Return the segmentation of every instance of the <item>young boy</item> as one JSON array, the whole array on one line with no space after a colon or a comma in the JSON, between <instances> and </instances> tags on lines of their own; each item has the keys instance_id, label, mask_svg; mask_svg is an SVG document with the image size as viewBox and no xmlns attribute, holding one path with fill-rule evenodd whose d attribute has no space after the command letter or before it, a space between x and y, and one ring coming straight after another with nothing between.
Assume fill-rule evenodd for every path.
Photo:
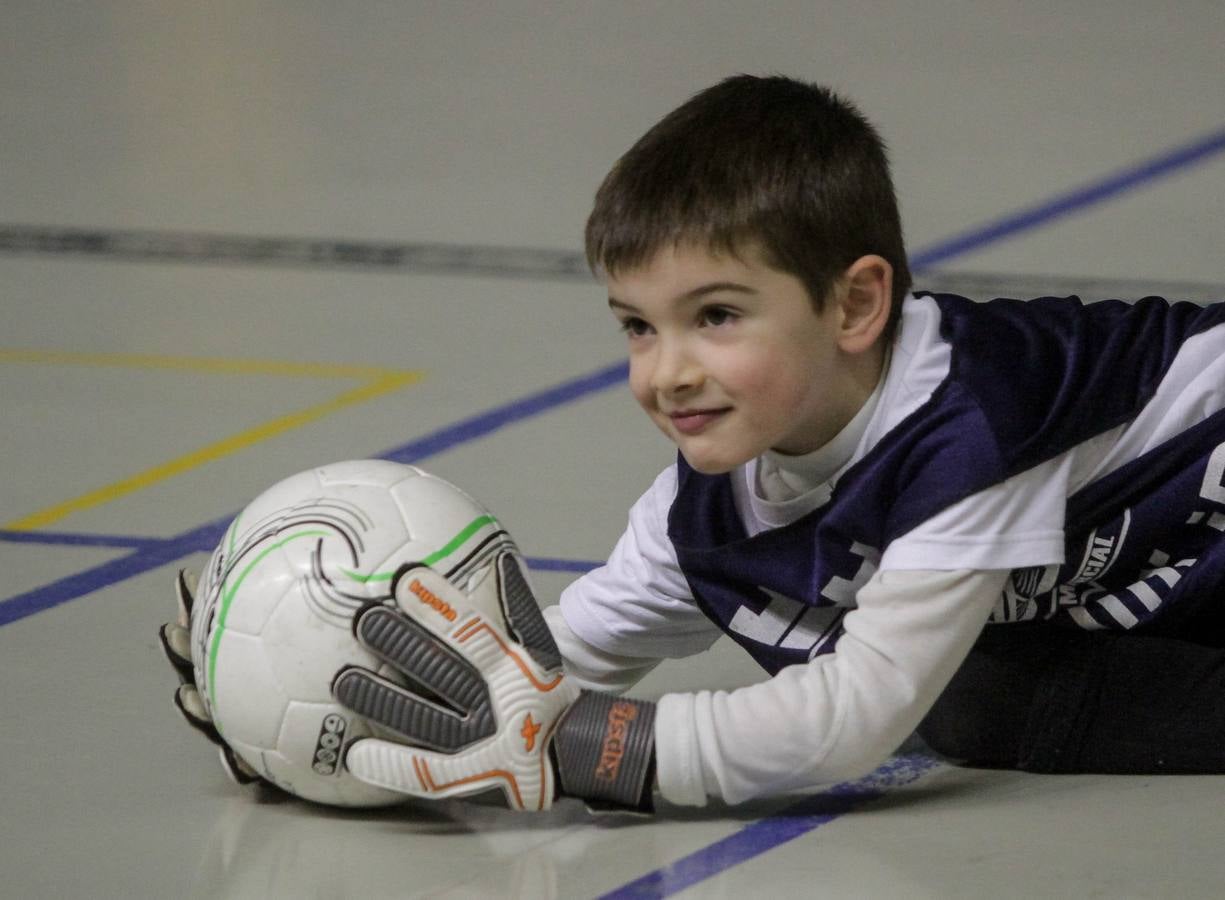
<instances>
[{"instance_id":1,"label":"young boy","mask_svg":"<svg viewBox=\"0 0 1225 900\"><path fill-rule=\"evenodd\" d=\"M695 96L649 131L616 165L598 192L587 230L588 259L607 280L610 306L627 334L633 396L681 453L630 512L629 526L606 566L573 583L548 618L571 671L590 686L624 689L662 658L697 653L725 632L775 677L734 692L665 695L658 704L655 731L659 789L672 803L701 804L711 795L730 801L851 778L874 768L916 728L936 750L970 762L1048 772L1225 772L1225 403L1225 307L1045 299L974 304L952 296L913 296L883 143L855 109L823 89L780 78L736 77Z\"/></svg>"},{"instance_id":2,"label":"young boy","mask_svg":"<svg viewBox=\"0 0 1225 900\"><path fill-rule=\"evenodd\" d=\"M786 79L739 76L700 93L658 123L618 162L599 190L586 232L589 261L607 283L610 307L627 334L631 391L650 418L678 447L679 456L630 511L629 525L606 565L577 580L545 614L571 680L592 691L621 692L664 658L694 655L727 633L774 677L737 691L663 695L657 705L594 706L587 692L563 714L536 714L548 727L564 792L644 807L652 769L662 797L674 804L731 801L851 779L875 768L916 728L934 749L962 761L1048 772L1225 772L1225 304L1202 307L1156 299L1083 305L1075 298L977 304L954 296L913 294L884 144L854 107L822 88ZM346 764L359 777L429 797L420 760L383 741L351 747ZM636 781L602 793L574 774L589 764L616 773L624 757ZM377 720L374 709L338 679L338 698ZM513 763L481 760L490 771L509 772Z\"/></svg>"}]
</instances>

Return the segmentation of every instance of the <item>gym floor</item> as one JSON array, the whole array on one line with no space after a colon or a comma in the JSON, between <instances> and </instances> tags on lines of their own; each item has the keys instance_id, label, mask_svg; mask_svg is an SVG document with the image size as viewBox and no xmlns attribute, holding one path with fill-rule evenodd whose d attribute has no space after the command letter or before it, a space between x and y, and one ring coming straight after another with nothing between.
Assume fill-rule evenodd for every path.
<instances>
[{"instance_id":1,"label":"gym floor","mask_svg":"<svg viewBox=\"0 0 1225 900\"><path fill-rule=\"evenodd\" d=\"M592 192L609 166L649 125L694 92L734 72L781 72L830 84L854 99L888 139L919 286L974 295L1225 298L1225 7L1216 0L1100 4L722 3L135 3L9 3L0 6L0 173L0 417L0 666L6 771L0 778L0 895L15 897L594 897L831 895L845 897L1219 897L1225 884L1225 777L1054 777L957 769L911 752L860 784L738 807L663 808L653 821L594 818L571 800L535 817L458 801L369 813L257 798L226 781L209 746L177 719L155 629L172 614L172 573L202 563L221 523L271 482L321 462L382 455L417 463L465 487L498 513L531 559L543 603L613 546L631 503L673 455L624 390L621 337L578 253ZM636 693L737 686L761 677L731 644L663 665Z\"/></svg>"}]
</instances>

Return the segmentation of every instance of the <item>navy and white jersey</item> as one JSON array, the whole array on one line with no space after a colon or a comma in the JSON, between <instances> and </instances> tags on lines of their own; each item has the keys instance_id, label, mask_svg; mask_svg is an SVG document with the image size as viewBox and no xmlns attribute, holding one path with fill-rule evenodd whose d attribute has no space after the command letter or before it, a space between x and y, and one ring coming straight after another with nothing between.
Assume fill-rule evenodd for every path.
<instances>
[{"instance_id":1,"label":"navy and white jersey","mask_svg":"<svg viewBox=\"0 0 1225 900\"><path fill-rule=\"evenodd\" d=\"M1204 307L1149 298L1133 305L1117 301L1086 305L1073 298L976 303L946 294L917 300L936 308L940 339L948 349L948 371L927 399L894 424L840 475L826 503L784 526L749 534L730 476L703 476L678 459L678 488L668 519L668 535L698 606L771 672L834 648L838 616L803 609L853 605L853 588L864 581L892 545L909 535L918 548L899 550L917 568L1020 568L994 615L995 621L1065 619L1087 628L1132 628L1154 619L1186 593L1225 585L1225 384L1219 364L1205 384L1202 367L1225 357L1225 305ZM955 537L944 546L930 524L940 514L1028 472L1044 479L1023 525L994 510L973 544ZM760 614L780 597L792 601L794 616L777 642L769 647L734 624ZM1177 407L1173 429L1169 420L1171 403ZM1023 491L1025 478L1006 493Z\"/></svg>"},{"instance_id":2,"label":"navy and white jersey","mask_svg":"<svg viewBox=\"0 0 1225 900\"><path fill-rule=\"evenodd\" d=\"M777 492L770 454L722 476L704 476L677 460L631 508L628 525L607 563L568 586L551 618L571 672L597 689L629 685L661 658L693 655L727 633L775 677L737 690L669 693L659 699L655 734L660 791L672 803L702 804L711 795L730 801L857 778L883 761L929 709L987 622L1046 621L1068 627L1124 629L1171 621L1186 599L1225 591L1225 305L1202 307L1156 301L1083 305L1072 298L975 304L954 296L908 297L885 374L868 404L833 442L810 456L815 466L794 490Z\"/></svg>"},{"instance_id":3,"label":"navy and white jersey","mask_svg":"<svg viewBox=\"0 0 1225 900\"><path fill-rule=\"evenodd\" d=\"M851 458L829 484L781 510L755 495L755 462L725 475L703 476L678 459L674 476L661 478L641 505L638 526L609 563L614 569L635 553L634 573L603 572L569 599L579 635L613 653L679 655L710 643L711 635L693 620L696 611L744 646L769 673L834 650L845 611L855 606L855 594L878 569L1012 569L1013 575L991 618L995 622L1046 620L1088 628L1136 629L1175 608L1183 596L1225 586L1225 305L1172 304L1160 299L1084 304L1074 297L978 303L946 294L909 297L875 410ZM638 598L626 600L630 577L638 580Z\"/></svg>"}]
</instances>

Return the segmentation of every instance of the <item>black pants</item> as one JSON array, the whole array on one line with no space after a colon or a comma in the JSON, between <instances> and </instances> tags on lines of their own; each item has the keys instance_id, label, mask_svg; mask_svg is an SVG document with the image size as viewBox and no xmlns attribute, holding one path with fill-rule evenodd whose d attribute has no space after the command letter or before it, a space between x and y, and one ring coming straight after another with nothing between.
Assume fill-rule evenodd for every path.
<instances>
[{"instance_id":1,"label":"black pants","mask_svg":"<svg viewBox=\"0 0 1225 900\"><path fill-rule=\"evenodd\" d=\"M959 671L917 730L933 750L962 764L1048 773L1225 773L1225 597L1188 613L1163 618L1158 626L1134 632L1094 632L1044 625L988 625Z\"/></svg>"}]
</instances>

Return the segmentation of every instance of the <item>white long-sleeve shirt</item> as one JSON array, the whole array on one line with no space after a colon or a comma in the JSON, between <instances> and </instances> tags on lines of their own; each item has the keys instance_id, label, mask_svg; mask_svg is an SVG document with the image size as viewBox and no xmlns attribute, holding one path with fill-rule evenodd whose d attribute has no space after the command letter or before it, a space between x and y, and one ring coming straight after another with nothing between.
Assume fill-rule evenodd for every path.
<instances>
[{"instance_id":1,"label":"white long-sleeve shirt","mask_svg":"<svg viewBox=\"0 0 1225 900\"><path fill-rule=\"evenodd\" d=\"M1064 516L1068 496L1174 437L1225 403L1225 358L1218 352L1225 325L1185 342L1147 405L1131 420L954 504L895 540L847 588L836 650L784 668L766 682L730 691L664 694L656 718L657 783L664 798L678 804L702 804L711 795L732 803L785 790L831 784L866 773L881 763L917 725L959 666L987 620L1010 621L1033 613L1031 600L1064 563ZM623 691L661 661L704 651L722 634L697 605L668 535L667 518L677 491L677 470L670 466L631 510L628 526L606 565L579 579L563 593L560 606L545 611L572 674L587 687ZM927 401L949 375L951 351L940 335L940 312L929 298L910 299L886 374L864 409L831 444L801 459L768 454L731 473L737 509L748 535L791 523L827 502L839 477L893 428ZM1105 615L1124 616L1110 596L1098 591L1077 595L1071 617L1084 627L1097 627ZM1070 582L1091 587L1094 561L1087 553ZM745 622L766 632L774 625L769 608ZM1018 593L1009 573L1029 568L1028 593ZM1172 568L1155 573L1171 588L1181 573Z\"/></svg>"},{"instance_id":2,"label":"white long-sleeve shirt","mask_svg":"<svg viewBox=\"0 0 1225 900\"><path fill-rule=\"evenodd\" d=\"M804 665L790 666L768 681L730 691L665 694L659 701L655 730L658 784L663 798L674 804L703 805L711 795L732 803L792 789L830 784L863 775L879 766L913 730L955 672L983 626L1007 578L1007 571L959 571L880 572L859 592L859 608L847 616L837 651ZM611 655L582 640L569 627L558 605L545 610L571 674L586 688L624 691L648 673L660 659Z\"/></svg>"}]
</instances>

